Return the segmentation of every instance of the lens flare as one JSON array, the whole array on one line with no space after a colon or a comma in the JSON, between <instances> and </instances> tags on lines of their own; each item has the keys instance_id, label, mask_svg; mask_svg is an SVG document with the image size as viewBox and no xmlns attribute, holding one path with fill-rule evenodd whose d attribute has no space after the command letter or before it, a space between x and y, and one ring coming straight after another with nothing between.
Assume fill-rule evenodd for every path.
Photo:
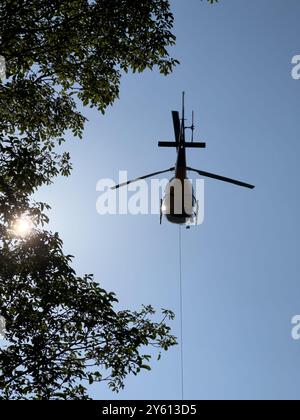
<instances>
[{"instance_id":1,"label":"lens flare","mask_svg":"<svg viewBox=\"0 0 300 420\"><path fill-rule=\"evenodd\" d=\"M25 215L22 215L22 216L16 219L13 225L12 231L15 236L23 237L23 238L29 235L32 231L33 227L33 223L29 216Z\"/></svg>"}]
</instances>

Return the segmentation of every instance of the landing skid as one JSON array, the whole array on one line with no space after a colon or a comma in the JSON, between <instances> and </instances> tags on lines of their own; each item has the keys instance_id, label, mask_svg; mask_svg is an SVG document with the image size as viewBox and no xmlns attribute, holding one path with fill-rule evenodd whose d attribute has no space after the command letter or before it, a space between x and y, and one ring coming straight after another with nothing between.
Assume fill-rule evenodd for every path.
<instances>
[{"instance_id":1,"label":"landing skid","mask_svg":"<svg viewBox=\"0 0 300 420\"><path fill-rule=\"evenodd\" d=\"M162 225L163 212L162 211L163 200L161 198L160 203L160 225Z\"/></svg>"}]
</instances>

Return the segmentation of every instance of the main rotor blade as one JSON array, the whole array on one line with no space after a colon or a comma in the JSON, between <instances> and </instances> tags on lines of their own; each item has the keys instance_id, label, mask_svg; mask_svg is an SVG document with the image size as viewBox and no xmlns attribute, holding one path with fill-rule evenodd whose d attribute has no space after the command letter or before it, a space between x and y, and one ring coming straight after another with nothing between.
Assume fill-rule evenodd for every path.
<instances>
[{"instance_id":1,"label":"main rotor blade","mask_svg":"<svg viewBox=\"0 0 300 420\"><path fill-rule=\"evenodd\" d=\"M180 130L181 132L180 119L179 112L177 111L172 111L173 121L174 128L175 140L175 141L178 145L180 141Z\"/></svg>"},{"instance_id":2,"label":"main rotor blade","mask_svg":"<svg viewBox=\"0 0 300 420\"><path fill-rule=\"evenodd\" d=\"M198 170L191 168L188 167L187 170L192 171L197 173L201 176L212 178L218 180L229 183L239 186L251 189L253 189L256 187L255 186L236 180L225 177L210 173Z\"/></svg>"},{"instance_id":3,"label":"main rotor blade","mask_svg":"<svg viewBox=\"0 0 300 420\"><path fill-rule=\"evenodd\" d=\"M122 187L133 183L138 181L153 177L157 175L163 174L169 172L171 172L175 170L175 167L173 167L166 170L153 173L137 178L121 184L111 188L113 190L118 189Z\"/></svg>"}]
</instances>

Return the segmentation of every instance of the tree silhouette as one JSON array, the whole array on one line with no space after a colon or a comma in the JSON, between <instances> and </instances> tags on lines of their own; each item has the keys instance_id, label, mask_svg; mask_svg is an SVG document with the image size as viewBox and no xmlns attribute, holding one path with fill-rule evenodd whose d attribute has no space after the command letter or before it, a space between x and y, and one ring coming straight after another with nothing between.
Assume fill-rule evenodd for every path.
<instances>
[{"instance_id":1,"label":"tree silhouette","mask_svg":"<svg viewBox=\"0 0 300 420\"><path fill-rule=\"evenodd\" d=\"M85 118L77 109L78 100L102 112L118 98L121 74L130 71L139 72L156 67L164 76L171 72L177 61L169 56L168 50L176 41L172 32L173 18L168 1L164 0L50 0L46 2L35 0L22 1L5 0L0 2L0 54L5 60L7 79L0 85L0 314L6 320L6 343L0 348L0 399L89 399L87 384L105 381L115 392L123 387L125 376L150 368L148 364L152 356L143 353L146 346L155 349L158 355L177 343L166 322L174 317L172 312L164 309L159 321L155 322L155 310L150 306L144 306L137 312L115 310L116 296L102 289L90 274L79 278L71 267L72 257L64 254L59 234L46 231L48 205L34 201L31 196L40 186L50 184L56 176L68 176L71 170L70 155L58 152L67 130L82 138ZM33 225L26 235L18 234L14 228L16 221L25 216Z\"/></svg>"}]
</instances>

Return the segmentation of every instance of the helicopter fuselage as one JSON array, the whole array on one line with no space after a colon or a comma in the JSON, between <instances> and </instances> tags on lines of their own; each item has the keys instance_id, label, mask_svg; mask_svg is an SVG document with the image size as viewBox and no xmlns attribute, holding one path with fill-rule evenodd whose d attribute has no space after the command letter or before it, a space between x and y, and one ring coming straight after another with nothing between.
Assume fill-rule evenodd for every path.
<instances>
[{"instance_id":1,"label":"helicopter fuselage","mask_svg":"<svg viewBox=\"0 0 300 420\"><path fill-rule=\"evenodd\" d=\"M177 148L177 159L175 169L175 177L171 179L166 188L165 195L161 204L161 212L167 219L171 223L181 225L191 224L197 215L195 209L196 200L194 194L192 182L188 179L187 172L186 157L185 134L183 129L181 129L179 142Z\"/></svg>"}]
</instances>

